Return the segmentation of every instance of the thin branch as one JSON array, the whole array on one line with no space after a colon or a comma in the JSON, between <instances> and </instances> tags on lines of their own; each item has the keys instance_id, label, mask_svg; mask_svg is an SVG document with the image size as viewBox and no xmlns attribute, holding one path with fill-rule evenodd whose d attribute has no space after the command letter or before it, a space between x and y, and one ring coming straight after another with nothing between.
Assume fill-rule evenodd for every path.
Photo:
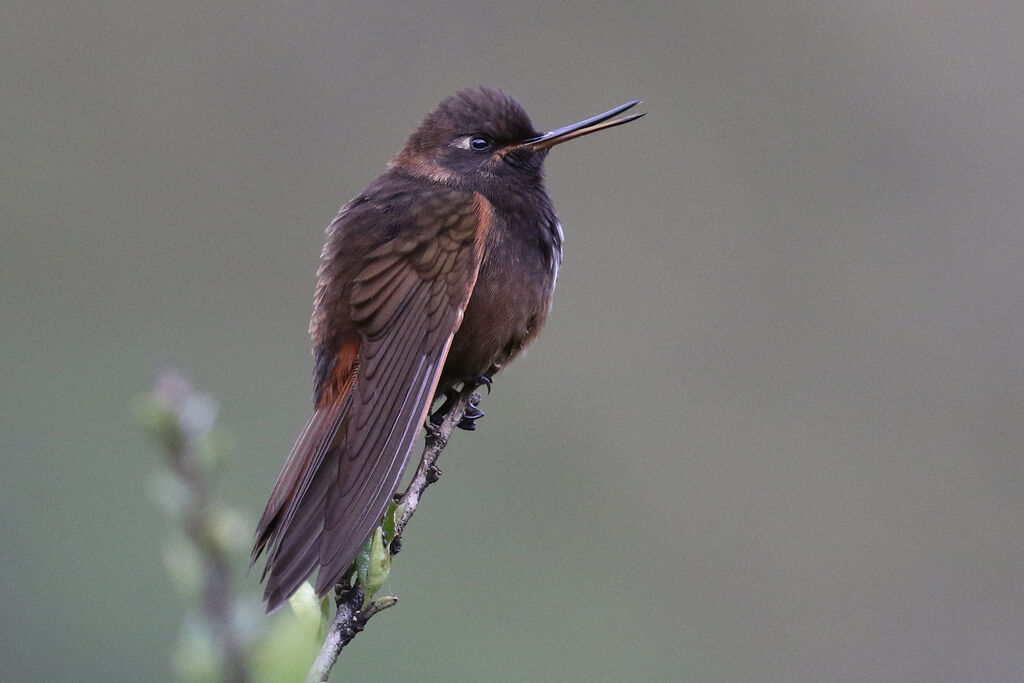
<instances>
[{"instance_id":1,"label":"thin branch","mask_svg":"<svg viewBox=\"0 0 1024 683\"><path fill-rule=\"evenodd\" d=\"M358 580L354 579L351 585L339 584L336 588L337 612L320 651L306 679L307 683L327 683L331 670L342 650L365 626L369 619L379 612L392 606L397 602L397 598L387 597L376 600L364 607L364 591ZM465 414L468 406L477 404L481 398L475 392L475 386L466 386L451 405L440 425L428 425L425 444L417 470L409 486L397 502L404 510L401 519L396 522L394 538L391 542L391 554L398 552L403 531L421 502L422 496L429 485L437 481L441 473L436 464L452 433Z\"/></svg>"},{"instance_id":2,"label":"thin branch","mask_svg":"<svg viewBox=\"0 0 1024 683\"><path fill-rule=\"evenodd\" d=\"M184 532L199 554L203 567L202 608L218 646L224 680L230 683L246 683L250 678L245 650L234 620L235 600L231 575L231 561L227 550L216 537L210 486L212 475L197 456L198 441L212 426L216 410L210 398L196 392L185 378L173 371L165 371L158 379L151 395L151 430L163 448L167 466L183 487L183 498L180 513Z\"/></svg>"}]
</instances>

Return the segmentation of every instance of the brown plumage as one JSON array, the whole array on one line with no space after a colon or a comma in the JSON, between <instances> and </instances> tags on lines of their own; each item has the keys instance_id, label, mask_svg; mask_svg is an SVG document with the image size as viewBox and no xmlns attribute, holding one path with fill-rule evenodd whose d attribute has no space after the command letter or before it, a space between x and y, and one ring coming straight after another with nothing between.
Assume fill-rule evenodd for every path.
<instances>
[{"instance_id":1,"label":"brown plumage","mask_svg":"<svg viewBox=\"0 0 1024 683\"><path fill-rule=\"evenodd\" d=\"M294 446L259 522L252 562L267 551L265 596L270 611L281 605L318 566L316 593L322 596L340 580L380 519L397 487L415 439L436 397L462 384L486 381L532 341L547 318L561 257L561 230L543 184L542 164L549 148L563 141L638 118L611 119L637 102L548 134L537 133L520 105L501 91L482 88L464 91L442 101L414 132L384 174L342 209L327 228L310 331L314 342L314 414Z\"/></svg>"}]
</instances>

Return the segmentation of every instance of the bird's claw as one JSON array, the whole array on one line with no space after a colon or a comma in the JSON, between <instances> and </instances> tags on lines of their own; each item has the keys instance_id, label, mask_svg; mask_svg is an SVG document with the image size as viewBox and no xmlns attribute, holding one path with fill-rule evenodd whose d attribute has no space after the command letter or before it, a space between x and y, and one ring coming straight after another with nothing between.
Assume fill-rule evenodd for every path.
<instances>
[{"instance_id":1,"label":"bird's claw","mask_svg":"<svg viewBox=\"0 0 1024 683\"><path fill-rule=\"evenodd\" d=\"M477 426L476 421L485 416L485 413L472 403L470 403L467 407L463 416L456 426L466 431L475 431Z\"/></svg>"},{"instance_id":2,"label":"bird's claw","mask_svg":"<svg viewBox=\"0 0 1024 683\"><path fill-rule=\"evenodd\" d=\"M438 429L448 415L454 405L458 400L461 392L450 389L445 392L445 399L441 406L433 413L429 417L425 426L428 436L436 437L439 433ZM478 408L479 395L473 394L463 416L456 425L458 428L468 431L474 431L476 427L476 422L486 414ZM467 389L474 390L481 386L485 386L489 394L492 381L489 376L482 374L464 383L463 392Z\"/></svg>"},{"instance_id":3,"label":"bird's claw","mask_svg":"<svg viewBox=\"0 0 1024 683\"><path fill-rule=\"evenodd\" d=\"M481 374L473 380L475 387L473 388L478 388L481 386L485 386L489 395L491 391L492 380L489 376L485 374Z\"/></svg>"}]
</instances>

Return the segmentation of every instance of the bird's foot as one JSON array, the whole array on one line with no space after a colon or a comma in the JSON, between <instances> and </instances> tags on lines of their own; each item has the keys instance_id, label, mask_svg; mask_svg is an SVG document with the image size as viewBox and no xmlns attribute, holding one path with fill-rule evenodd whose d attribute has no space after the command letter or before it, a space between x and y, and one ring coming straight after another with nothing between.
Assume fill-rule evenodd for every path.
<instances>
[{"instance_id":1,"label":"bird's foot","mask_svg":"<svg viewBox=\"0 0 1024 683\"><path fill-rule=\"evenodd\" d=\"M486 415L479 407L480 395L476 393L473 393L462 418L456 426L466 431L475 431L477 427L476 422ZM484 373L464 383L463 392L467 389L474 391L482 386L486 387L488 394L490 393L492 381L490 377Z\"/></svg>"},{"instance_id":2,"label":"bird's foot","mask_svg":"<svg viewBox=\"0 0 1024 683\"><path fill-rule=\"evenodd\" d=\"M475 422L486 415L472 400L467 406L463 416L456 426L466 431L475 431L477 426Z\"/></svg>"},{"instance_id":3,"label":"bird's foot","mask_svg":"<svg viewBox=\"0 0 1024 683\"><path fill-rule=\"evenodd\" d=\"M474 389L484 386L486 387L488 395L490 394L491 390L492 380L487 374L482 374L477 377L473 379L471 383Z\"/></svg>"},{"instance_id":4,"label":"bird's foot","mask_svg":"<svg viewBox=\"0 0 1024 683\"><path fill-rule=\"evenodd\" d=\"M451 411L462 392L449 389L444 392L444 400L440 407L430 415L425 427L429 436L437 436L439 427ZM463 416L456 426L461 429L473 432L476 428L476 421L485 416L484 412L478 408L479 395L473 394ZM467 389L474 390L482 386L486 387L489 394L492 381L489 376L482 374L463 383L463 392Z\"/></svg>"},{"instance_id":5,"label":"bird's foot","mask_svg":"<svg viewBox=\"0 0 1024 683\"><path fill-rule=\"evenodd\" d=\"M440 407L430 415L427 425L428 432L436 436L438 427L440 426L451 410L460 393L450 389L444 392L445 397L444 401Z\"/></svg>"}]
</instances>

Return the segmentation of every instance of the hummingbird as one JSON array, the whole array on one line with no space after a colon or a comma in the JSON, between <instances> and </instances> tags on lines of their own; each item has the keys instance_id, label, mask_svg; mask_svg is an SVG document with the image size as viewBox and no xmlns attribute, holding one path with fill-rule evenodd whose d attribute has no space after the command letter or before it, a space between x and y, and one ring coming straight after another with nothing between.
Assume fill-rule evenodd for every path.
<instances>
[{"instance_id":1,"label":"hummingbird","mask_svg":"<svg viewBox=\"0 0 1024 683\"><path fill-rule=\"evenodd\" d=\"M545 188L543 164L550 149L563 142L635 120L643 113L614 118L640 102L634 100L597 116L544 133L537 131L522 106L502 90L480 87L447 96L416 128L383 174L341 209L326 228L310 330L314 348L314 412L290 453L259 522L252 557L253 564L266 552L264 599L270 612L278 607L319 567L315 590L322 597L341 580L382 517L397 488L417 436L435 402L463 387L485 385L536 338L548 315L562 257L563 232ZM483 413L473 407L458 425L471 431Z\"/></svg>"}]
</instances>

